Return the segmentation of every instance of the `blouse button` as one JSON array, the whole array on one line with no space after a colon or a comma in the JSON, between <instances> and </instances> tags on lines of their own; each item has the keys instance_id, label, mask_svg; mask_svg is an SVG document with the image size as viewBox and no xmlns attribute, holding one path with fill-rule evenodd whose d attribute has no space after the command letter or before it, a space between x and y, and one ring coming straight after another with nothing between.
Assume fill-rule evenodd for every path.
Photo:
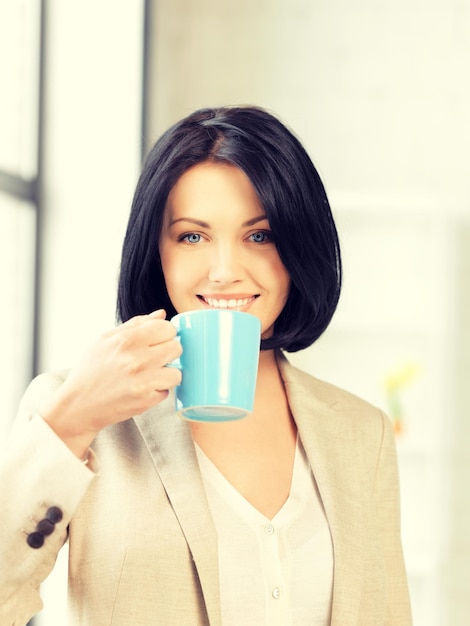
<instances>
[{"instance_id":1,"label":"blouse button","mask_svg":"<svg viewBox=\"0 0 470 626\"><path fill-rule=\"evenodd\" d=\"M273 598L277 600L280 599L280 589L279 587L275 587L272 592L272 594Z\"/></svg>"},{"instance_id":2,"label":"blouse button","mask_svg":"<svg viewBox=\"0 0 470 626\"><path fill-rule=\"evenodd\" d=\"M269 524L265 526L265 531L267 535L271 535L273 534L275 529L274 528L272 524Z\"/></svg>"}]
</instances>

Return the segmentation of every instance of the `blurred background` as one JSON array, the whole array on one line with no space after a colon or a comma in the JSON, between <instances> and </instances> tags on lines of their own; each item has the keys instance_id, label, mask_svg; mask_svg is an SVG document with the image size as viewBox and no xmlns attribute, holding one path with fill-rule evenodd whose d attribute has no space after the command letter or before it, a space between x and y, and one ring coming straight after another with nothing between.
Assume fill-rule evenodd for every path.
<instances>
[{"instance_id":1,"label":"blurred background","mask_svg":"<svg viewBox=\"0 0 470 626\"><path fill-rule=\"evenodd\" d=\"M0 7L0 437L4 439L27 383L39 371L71 366L94 337L115 324L115 298L121 243L142 158L162 130L197 107L225 104L258 104L274 112L301 138L322 175L338 225L344 254L345 284L339 310L326 334L312 347L290 358L313 374L351 390L385 409L395 423L401 480L403 539L416 626L464 626L470 613L470 456L469 452L470 314L470 2L466 0L169 0L2 0ZM61 626L65 623L66 548L44 589L46 608L35 620L35 626Z\"/></svg>"}]
</instances>

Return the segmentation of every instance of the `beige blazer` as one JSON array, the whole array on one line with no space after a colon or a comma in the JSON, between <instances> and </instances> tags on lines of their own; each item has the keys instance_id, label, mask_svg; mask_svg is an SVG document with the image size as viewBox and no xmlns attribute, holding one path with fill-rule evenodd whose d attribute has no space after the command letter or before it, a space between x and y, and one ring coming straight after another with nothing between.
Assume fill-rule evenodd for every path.
<instances>
[{"instance_id":1,"label":"beige blazer","mask_svg":"<svg viewBox=\"0 0 470 626\"><path fill-rule=\"evenodd\" d=\"M40 399L62 382L64 376L47 374L35 380L25 396L9 450L0 466L0 485L9 484L0 497L0 623L4 626L25 624L29 617L41 608L38 587L51 568L69 527L69 586L70 624L85 626L221 626L216 535L207 504L188 424L174 416L172 398L142 415L102 431L93 445L96 456L90 468L99 472L96 476L73 456L39 418L30 419ZM407 626L411 624L409 601L399 530L399 497L395 449L390 422L380 411L345 391L318 380L291 366L282 355L278 359L293 414L319 489L330 528L334 552L334 580L331 626ZM59 506L65 516L41 548L31 549L25 539L48 506Z\"/></svg>"}]
</instances>

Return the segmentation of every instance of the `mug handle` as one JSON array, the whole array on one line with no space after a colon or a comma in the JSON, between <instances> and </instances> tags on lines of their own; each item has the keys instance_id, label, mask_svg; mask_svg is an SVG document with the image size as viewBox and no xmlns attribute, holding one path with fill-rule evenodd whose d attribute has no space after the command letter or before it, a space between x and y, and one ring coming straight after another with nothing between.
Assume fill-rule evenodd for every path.
<instances>
[{"instance_id":1,"label":"mug handle","mask_svg":"<svg viewBox=\"0 0 470 626\"><path fill-rule=\"evenodd\" d=\"M177 358L167 364L166 367L170 367L178 369L182 371L181 357L177 357ZM175 340L177 340L181 345L181 339L179 334L177 334L175 338Z\"/></svg>"}]
</instances>

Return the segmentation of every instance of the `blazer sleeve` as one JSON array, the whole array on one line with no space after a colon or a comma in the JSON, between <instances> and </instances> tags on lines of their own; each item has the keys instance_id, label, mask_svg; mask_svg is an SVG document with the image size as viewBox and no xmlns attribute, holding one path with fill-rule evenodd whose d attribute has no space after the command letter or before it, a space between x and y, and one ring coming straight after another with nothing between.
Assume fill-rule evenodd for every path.
<instances>
[{"instance_id":1,"label":"blazer sleeve","mask_svg":"<svg viewBox=\"0 0 470 626\"><path fill-rule=\"evenodd\" d=\"M374 486L375 508L377 515L378 530L380 534L385 567L387 572L388 587L388 601L386 609L386 626L410 626L412 622L408 586L401 541L400 520L400 502L398 469L395 442L391 421L382 413L383 428L382 443L377 465Z\"/></svg>"},{"instance_id":2,"label":"blazer sleeve","mask_svg":"<svg viewBox=\"0 0 470 626\"><path fill-rule=\"evenodd\" d=\"M0 456L0 625L5 626L22 626L43 607L39 592L41 582L48 576L54 565L59 551L66 540L68 525L81 500L94 478L98 463L92 453L90 463L85 466L68 448L36 412L36 408L45 394L51 393L62 382L63 377L47 374L39 377L32 382L22 400L17 418L5 447Z\"/></svg>"}]
</instances>

